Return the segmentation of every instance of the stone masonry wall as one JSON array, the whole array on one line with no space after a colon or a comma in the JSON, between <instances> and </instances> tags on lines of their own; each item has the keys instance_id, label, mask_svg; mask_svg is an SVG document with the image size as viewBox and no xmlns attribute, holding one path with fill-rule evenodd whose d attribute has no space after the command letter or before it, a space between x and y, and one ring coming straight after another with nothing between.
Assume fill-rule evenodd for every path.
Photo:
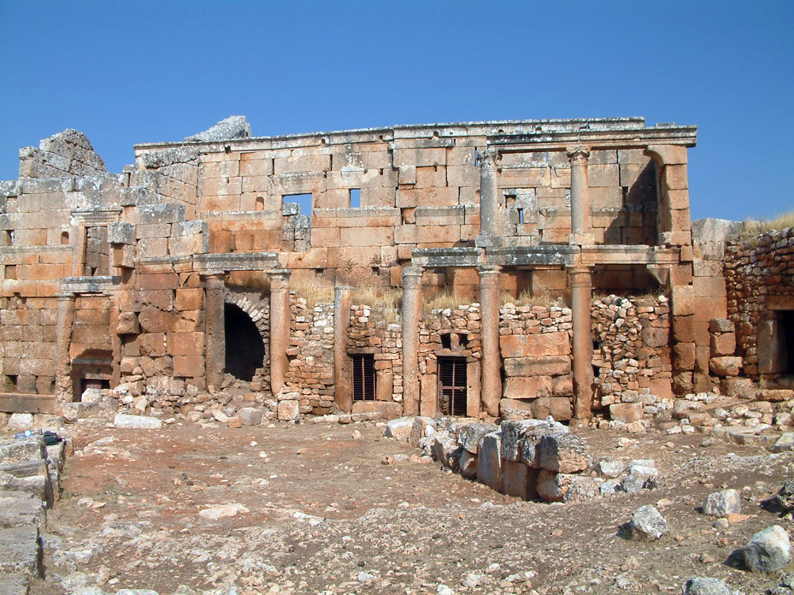
<instances>
[{"instance_id":1,"label":"stone masonry wall","mask_svg":"<svg viewBox=\"0 0 794 595\"><path fill-rule=\"evenodd\" d=\"M348 354L359 353L373 353L376 378L376 400L385 400L402 403L403 387L402 339L402 328L399 322L399 315L394 311L385 311L381 308L360 304L353 304L350 313L350 324L347 340L347 350ZM387 322L387 318L393 318L396 322Z\"/></svg>"},{"instance_id":2,"label":"stone masonry wall","mask_svg":"<svg viewBox=\"0 0 794 595\"><path fill-rule=\"evenodd\" d=\"M284 393L299 393L300 414L311 413L321 415L330 413L334 403L334 377L333 344L334 337L333 304L319 303L310 309L305 298L295 296L293 292L291 296L291 325L290 346L288 350L289 367L286 375Z\"/></svg>"},{"instance_id":3,"label":"stone masonry wall","mask_svg":"<svg viewBox=\"0 0 794 595\"><path fill-rule=\"evenodd\" d=\"M774 378L784 372L794 374L781 359L785 342L784 316L794 310L794 227L765 233L750 241L737 240L727 245L725 253L725 275L728 299L728 316L736 328L738 354L744 357L744 374L757 380L761 375ZM794 346L789 344L786 349L793 350Z\"/></svg>"},{"instance_id":4,"label":"stone masonry wall","mask_svg":"<svg viewBox=\"0 0 794 595\"><path fill-rule=\"evenodd\" d=\"M28 298L15 296L0 298L0 379L0 392L17 392L35 394L53 394L57 362L56 342L57 300L53 298Z\"/></svg>"},{"instance_id":5,"label":"stone masonry wall","mask_svg":"<svg viewBox=\"0 0 794 595\"><path fill-rule=\"evenodd\" d=\"M572 310L554 305L550 307L508 303L500 308L500 347L502 352L505 380L500 409L503 418L531 417L543 419L550 415L559 420L571 419L573 390L571 366Z\"/></svg>"},{"instance_id":6,"label":"stone masonry wall","mask_svg":"<svg viewBox=\"0 0 794 595\"><path fill-rule=\"evenodd\" d=\"M595 381L597 389L595 407L606 408L615 404L637 402L641 391L653 394L661 398L669 398L671 394L670 310L667 298L660 296L652 300L610 295L593 301L592 330L596 346L594 350L594 365L599 369Z\"/></svg>"}]
</instances>

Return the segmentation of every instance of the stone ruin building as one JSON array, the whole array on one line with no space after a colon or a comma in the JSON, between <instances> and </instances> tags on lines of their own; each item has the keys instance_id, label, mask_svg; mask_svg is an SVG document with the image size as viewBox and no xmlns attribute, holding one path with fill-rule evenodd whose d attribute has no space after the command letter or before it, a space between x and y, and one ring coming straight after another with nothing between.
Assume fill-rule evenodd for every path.
<instances>
[{"instance_id":1,"label":"stone ruin building","mask_svg":"<svg viewBox=\"0 0 794 595\"><path fill-rule=\"evenodd\" d=\"M650 394L662 399L716 388L739 391L755 381L778 382L794 372L794 243L791 232L749 251L712 241L692 242L686 154L697 143L695 126L647 125L642 118L503 121L406 126L254 138L244 117L233 117L184 141L135 145L135 164L110 174L84 134L69 129L20 151L19 179L0 183L0 324L0 410L51 412L79 403L86 388L100 389L139 411L160 414L180 412L197 421L228 405L253 405L279 420L334 413L521 418L553 418L583 425L593 418L638 420ZM427 308L446 295L447 306ZM310 293L327 291L327 299L313 299Z\"/></svg>"}]
</instances>

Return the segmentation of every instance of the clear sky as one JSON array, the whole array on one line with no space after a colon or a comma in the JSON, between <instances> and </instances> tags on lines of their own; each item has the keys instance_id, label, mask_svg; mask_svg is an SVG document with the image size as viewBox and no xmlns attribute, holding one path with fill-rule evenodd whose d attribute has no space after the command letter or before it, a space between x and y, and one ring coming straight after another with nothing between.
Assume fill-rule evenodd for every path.
<instances>
[{"instance_id":1,"label":"clear sky","mask_svg":"<svg viewBox=\"0 0 794 595\"><path fill-rule=\"evenodd\" d=\"M794 169L794 2L738 2L611 0L573 2L371 1L128 1L0 0L0 180L17 178L19 149L69 127L83 131L114 173L133 160L134 143L181 140L230 115L245 115L257 136L404 124L505 119L645 116L647 124L674 122L699 126L699 145L690 151L690 194L693 217L770 217L794 207L790 178Z\"/></svg>"}]
</instances>

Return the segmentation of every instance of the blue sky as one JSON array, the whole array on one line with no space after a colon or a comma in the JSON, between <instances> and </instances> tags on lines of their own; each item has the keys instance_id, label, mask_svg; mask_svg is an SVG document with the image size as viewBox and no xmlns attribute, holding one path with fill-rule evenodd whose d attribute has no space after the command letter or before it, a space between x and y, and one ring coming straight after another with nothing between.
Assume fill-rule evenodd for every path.
<instances>
[{"instance_id":1,"label":"blue sky","mask_svg":"<svg viewBox=\"0 0 794 595\"><path fill-rule=\"evenodd\" d=\"M644 116L647 123L672 122L699 126L699 145L690 151L690 194L693 217L770 217L794 207L789 178L794 165L794 35L794 2L617 1L561 2L439 2L163 1L43 1L0 0L0 90L0 180L18 176L18 149L69 127L84 131L113 172L132 162L134 143L181 140L230 115L246 115L256 136L403 124L502 119Z\"/></svg>"}]
</instances>

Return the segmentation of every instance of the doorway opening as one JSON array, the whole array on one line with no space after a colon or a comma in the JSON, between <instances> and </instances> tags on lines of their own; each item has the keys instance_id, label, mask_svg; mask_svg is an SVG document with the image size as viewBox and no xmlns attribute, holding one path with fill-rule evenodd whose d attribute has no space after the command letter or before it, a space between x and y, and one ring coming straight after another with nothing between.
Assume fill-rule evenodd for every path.
<instances>
[{"instance_id":1,"label":"doorway opening","mask_svg":"<svg viewBox=\"0 0 794 595\"><path fill-rule=\"evenodd\" d=\"M780 329L780 350L781 348L780 360L782 364L782 368L781 372L786 375L794 375L794 310L779 311Z\"/></svg>"},{"instance_id":2,"label":"doorway opening","mask_svg":"<svg viewBox=\"0 0 794 595\"><path fill-rule=\"evenodd\" d=\"M225 322L225 342L226 346L225 371L240 380L251 382L256 373L257 369L262 368L264 364L265 349L261 335L256 325L247 313L234 304L226 303L224 308Z\"/></svg>"},{"instance_id":3,"label":"doorway opening","mask_svg":"<svg viewBox=\"0 0 794 595\"><path fill-rule=\"evenodd\" d=\"M438 357L438 380L439 410L442 415L461 416L467 416L467 362L465 357L453 356Z\"/></svg>"},{"instance_id":4,"label":"doorway opening","mask_svg":"<svg viewBox=\"0 0 794 595\"><path fill-rule=\"evenodd\" d=\"M374 366L374 355L370 354L352 354L351 356L353 371L353 397L354 401L375 400L376 390L376 376Z\"/></svg>"}]
</instances>

